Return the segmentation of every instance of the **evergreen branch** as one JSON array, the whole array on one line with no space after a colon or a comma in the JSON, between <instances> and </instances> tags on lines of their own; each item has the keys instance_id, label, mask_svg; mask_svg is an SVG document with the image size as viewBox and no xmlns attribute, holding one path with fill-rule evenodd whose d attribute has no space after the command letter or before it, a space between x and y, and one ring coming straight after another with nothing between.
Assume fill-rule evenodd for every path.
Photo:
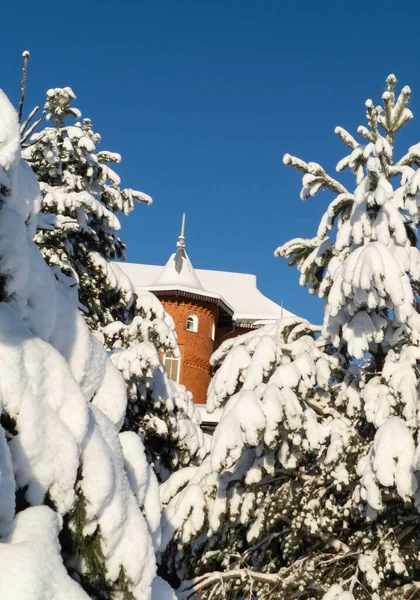
<instances>
[{"instance_id":1,"label":"evergreen branch","mask_svg":"<svg viewBox=\"0 0 420 600\"><path fill-rule=\"evenodd\" d=\"M409 86L404 86L392 110L392 124L394 128L402 126L400 124L402 118L406 122L404 119L404 112L410 99L411 94L411 90ZM407 111L406 114L407 120L412 117L411 111ZM407 114L411 112L411 117Z\"/></svg>"},{"instance_id":2,"label":"evergreen branch","mask_svg":"<svg viewBox=\"0 0 420 600\"><path fill-rule=\"evenodd\" d=\"M375 139L371 132L364 126L360 126L357 128L357 132L368 141L370 142L374 142L376 140Z\"/></svg>"},{"instance_id":3,"label":"evergreen branch","mask_svg":"<svg viewBox=\"0 0 420 600\"><path fill-rule=\"evenodd\" d=\"M395 167L412 166L410 165L416 164L418 165L420 161L420 144L416 144L410 147L408 152L399 159L395 165Z\"/></svg>"},{"instance_id":4,"label":"evergreen branch","mask_svg":"<svg viewBox=\"0 0 420 600\"><path fill-rule=\"evenodd\" d=\"M279 532L273 532L268 534L248 549L246 551L241 557L241 562L245 561L247 557L251 555L254 551L263 546L270 543L272 540L277 538L283 535L289 529L284 529ZM288 521L289 526L290 524L290 519L283 519L284 521ZM281 478L277 478L278 481Z\"/></svg>"},{"instance_id":5,"label":"evergreen branch","mask_svg":"<svg viewBox=\"0 0 420 600\"><path fill-rule=\"evenodd\" d=\"M283 158L283 163L286 165L299 170L305 174L303 179L304 193L300 195L302 199L307 199L310 195L314 195L320 188L326 188L338 194L343 193L348 193L348 190L339 182L327 174L323 168L319 164L311 162L307 163L300 159L289 154L285 154Z\"/></svg>"},{"instance_id":6,"label":"evergreen branch","mask_svg":"<svg viewBox=\"0 0 420 600\"><path fill-rule=\"evenodd\" d=\"M388 165L388 174L389 178L400 175L404 172L404 167L399 165Z\"/></svg>"},{"instance_id":7,"label":"evergreen branch","mask_svg":"<svg viewBox=\"0 0 420 600\"><path fill-rule=\"evenodd\" d=\"M381 124L387 133L392 133L393 130L392 125L392 119L393 99L393 95L388 90L382 95L382 99L384 104L385 114L385 118L381 118Z\"/></svg>"},{"instance_id":8,"label":"evergreen branch","mask_svg":"<svg viewBox=\"0 0 420 600\"><path fill-rule=\"evenodd\" d=\"M365 103L367 120L371 130L372 141L376 141L379 134L378 129L377 113L374 107L372 100L368 99Z\"/></svg>"},{"instance_id":9,"label":"evergreen branch","mask_svg":"<svg viewBox=\"0 0 420 600\"><path fill-rule=\"evenodd\" d=\"M262 572L255 572L248 569L234 569L224 572L216 571L210 574L206 574L183 582L177 592L178 600L185 600L196 597L196 593L202 593L206 588L210 588L215 584L221 583L234 579L247 579L253 581L270 584L275 586L279 584L282 577L278 574L270 574Z\"/></svg>"},{"instance_id":10,"label":"evergreen branch","mask_svg":"<svg viewBox=\"0 0 420 600\"><path fill-rule=\"evenodd\" d=\"M177 591L177 596L178 600L186 600L193 598L214 586L222 584L222 590L225 583L234 580L248 581L251 585L255 582L266 584L273 587L267 596L276 590L279 591L279 585L283 593L282 598L290 600L297 597L292 590L287 597L287 586L296 579L296 573L300 568L304 568L309 558L305 556L297 560L276 574L254 571L248 568L236 569L232 569L224 572L216 571L199 576L187 581L183 581ZM341 551L338 555L332 556L327 553L320 554L317 558L317 564L321 567L329 566L350 558L358 558L361 552L351 552L349 547L335 538L326 536L332 548Z\"/></svg>"},{"instance_id":11,"label":"evergreen branch","mask_svg":"<svg viewBox=\"0 0 420 600\"><path fill-rule=\"evenodd\" d=\"M359 146L358 142L354 139L352 135L343 128L339 126L337 126L334 131L340 138L343 142L353 150Z\"/></svg>"}]
</instances>

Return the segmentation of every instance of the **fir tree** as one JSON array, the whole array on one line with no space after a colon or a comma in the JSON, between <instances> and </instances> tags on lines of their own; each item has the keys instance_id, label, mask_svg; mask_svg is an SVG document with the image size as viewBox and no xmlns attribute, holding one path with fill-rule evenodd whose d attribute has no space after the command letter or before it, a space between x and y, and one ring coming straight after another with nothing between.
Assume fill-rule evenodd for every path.
<instances>
[{"instance_id":1,"label":"fir tree","mask_svg":"<svg viewBox=\"0 0 420 600\"><path fill-rule=\"evenodd\" d=\"M160 510L157 481L146 459L140 437L132 432L119 433L125 414L127 398L124 380L79 314L76 302L67 285L55 279L33 242L41 199L40 189L32 170L21 158L18 117L4 94L0 90L0 278L2 282L0 310L0 361L3 367L0 382L1 409L0 428L0 597L18 600L75 600L118 597L124 600L150 600L153 587L164 585L156 578L155 549L159 542ZM173 594L166 587L159 599Z\"/></svg>"},{"instance_id":2,"label":"fir tree","mask_svg":"<svg viewBox=\"0 0 420 600\"><path fill-rule=\"evenodd\" d=\"M72 106L75 96L71 88L57 88L47 91L46 118L53 126L45 128L38 133L29 135L29 128L23 136L28 139L23 155L31 165L40 183L42 194L42 211L35 240L48 264L52 267L57 279L77 288L83 316L91 329L112 354L112 359L127 381L129 402L124 424L124 430L139 432L145 443L149 459L161 480L185 464L201 462L206 453L204 437L199 425L200 420L189 393L181 386L168 378L158 354L168 351L178 353L174 324L157 299L150 293L135 294L131 283L114 261L124 259L125 245L118 236L119 228L118 213L128 214L134 207L134 200L151 203L150 197L133 189L120 189L120 178L106 163L118 163L122 158L116 153L96 150L102 137L93 131L90 119L82 119L80 111Z\"/></svg>"},{"instance_id":3,"label":"fir tree","mask_svg":"<svg viewBox=\"0 0 420 600\"><path fill-rule=\"evenodd\" d=\"M114 320L113 311L118 313L128 309L132 294L129 283L118 277L109 261L124 258L125 246L117 234L121 227L116 214L121 213L126 215L133 210L135 200L150 204L152 199L145 194L131 189L121 189L119 177L108 164L118 164L122 158L119 154L107 151L96 151L102 137L93 131L90 118L81 119L81 112L72 106L75 96L70 87L49 89L45 106L46 118L52 125L30 136L23 153L24 157L32 167L41 186L42 196L42 216L39 220L37 234L35 240L45 260L53 268L57 278L69 277L78 286L80 303L86 311L86 320L92 330L99 324L104 325ZM69 118L76 121L69 124Z\"/></svg>"},{"instance_id":4,"label":"fir tree","mask_svg":"<svg viewBox=\"0 0 420 600\"><path fill-rule=\"evenodd\" d=\"M323 326L317 329L298 319L282 319L279 323L224 344L212 360L221 365L208 392L211 406L224 406L224 414L214 436L210 456L200 468L174 474L162 488L165 509L162 547L180 576L192 578L181 586L178 598L191 598L199 591L202 598L236 598L247 594L270 599L376 600L420 597L418 547L420 542L419 443L420 315L417 308L420 264L417 235L420 200L420 144L413 145L404 156L395 159L395 135L413 117L408 105L411 90L406 87L396 96L396 78L390 75L381 107L366 101L367 125L358 128L361 144L341 127L335 131L351 151L337 166L338 172L349 167L357 178L353 192L327 174L320 165L286 155L283 162L303 172L302 200L326 188L334 195L313 239L295 239L276 250L299 268L302 284L325 300Z\"/></svg>"}]
</instances>

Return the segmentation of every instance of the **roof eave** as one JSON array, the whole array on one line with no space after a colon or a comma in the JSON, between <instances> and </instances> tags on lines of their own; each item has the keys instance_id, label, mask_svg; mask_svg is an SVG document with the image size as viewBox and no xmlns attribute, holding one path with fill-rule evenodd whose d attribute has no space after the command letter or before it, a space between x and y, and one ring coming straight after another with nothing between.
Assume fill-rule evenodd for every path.
<instances>
[{"instance_id":1,"label":"roof eave","mask_svg":"<svg viewBox=\"0 0 420 600\"><path fill-rule=\"evenodd\" d=\"M259 315L251 316L245 316L234 314L234 317L237 324L242 326L245 325L250 325L259 326L271 323L278 321L281 317L280 315L276 316L263 316Z\"/></svg>"},{"instance_id":2,"label":"roof eave","mask_svg":"<svg viewBox=\"0 0 420 600\"><path fill-rule=\"evenodd\" d=\"M215 304L228 315L232 317L234 313L233 309L224 299L219 296L206 294L204 290L203 294L199 290L195 291L183 289L181 287L172 289L166 289L156 288L152 286L147 286L147 290L155 294L157 297L162 296L178 296L191 298L196 300L200 300L214 304Z\"/></svg>"}]
</instances>

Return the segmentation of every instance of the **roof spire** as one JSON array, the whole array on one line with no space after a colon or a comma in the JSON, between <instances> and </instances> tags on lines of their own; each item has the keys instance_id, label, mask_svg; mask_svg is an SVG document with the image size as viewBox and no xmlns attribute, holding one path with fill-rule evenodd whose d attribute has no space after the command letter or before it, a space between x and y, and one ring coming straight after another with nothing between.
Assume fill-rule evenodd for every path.
<instances>
[{"instance_id":1,"label":"roof spire","mask_svg":"<svg viewBox=\"0 0 420 600\"><path fill-rule=\"evenodd\" d=\"M160 273L153 283L153 285L160 286L170 286L166 289L178 289L172 287L180 285L191 290L199 290L203 291L204 289L196 273L186 252L185 245L185 214L183 212L181 230L180 235L178 239L176 252L172 254L163 270Z\"/></svg>"},{"instance_id":2,"label":"roof spire","mask_svg":"<svg viewBox=\"0 0 420 600\"><path fill-rule=\"evenodd\" d=\"M185 248L185 214L184 212L182 218L181 233L178 239L177 246L179 248Z\"/></svg>"}]
</instances>

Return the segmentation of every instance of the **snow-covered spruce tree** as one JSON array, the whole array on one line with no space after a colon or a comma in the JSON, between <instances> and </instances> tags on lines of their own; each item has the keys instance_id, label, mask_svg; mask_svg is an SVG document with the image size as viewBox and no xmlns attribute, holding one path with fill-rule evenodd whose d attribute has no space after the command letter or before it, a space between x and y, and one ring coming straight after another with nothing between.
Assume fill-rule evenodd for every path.
<instances>
[{"instance_id":1,"label":"snow-covered spruce tree","mask_svg":"<svg viewBox=\"0 0 420 600\"><path fill-rule=\"evenodd\" d=\"M145 194L131 189L120 189L120 178L108 164L121 162L120 154L107 151L96 151L102 137L93 131L90 118L81 119L81 112L71 104L76 97L70 87L50 89L47 93L47 101L45 105L46 118L52 125L30 136L22 155L32 167L40 183L42 194L42 211L35 240L48 264L53 267L57 278L69 278L79 285L79 300L87 312L86 319L92 330L97 324L104 325L114 320L113 311L125 311L131 296L131 290L125 288L126 280L117 277L109 261L124 258L125 246L117 234L120 224L116 215L120 213L127 214L134 209L134 200L150 204L152 199Z\"/></svg>"},{"instance_id":2,"label":"snow-covered spruce tree","mask_svg":"<svg viewBox=\"0 0 420 600\"><path fill-rule=\"evenodd\" d=\"M40 183L42 194L42 207L35 241L58 279L77 286L83 315L90 328L112 353L112 359L123 374L128 386L129 403L123 430L138 431L143 437L149 458L160 478L164 479L173 471L190 462L201 461L206 451L199 416L195 409L190 395L185 388L168 379L158 353L178 351L173 321L153 295L146 292L136 296L129 280L112 260L124 258L125 246L117 234L120 228L117 213L127 214L134 209L134 200L150 203L151 197L131 189L121 189L119 176L105 163L119 163L120 155L106 151L96 151L102 137L93 131L90 119L81 119L81 112L72 106L75 96L71 88L58 88L47 91L46 118L52 125L29 137L23 155L31 165ZM76 122L68 125L69 118Z\"/></svg>"},{"instance_id":3,"label":"snow-covered spruce tree","mask_svg":"<svg viewBox=\"0 0 420 600\"><path fill-rule=\"evenodd\" d=\"M56 280L33 242L41 199L40 189L32 170L21 158L18 115L0 90L0 399L0 597L18 600L76 600L113 597L127 600L151 598L153 588L154 600L173 597L172 592L156 576L154 546L158 546L160 513L157 482L147 462L139 435L130 432L119 433L127 402L124 381L99 342L89 331L78 311L77 299L68 286Z\"/></svg>"},{"instance_id":4,"label":"snow-covered spruce tree","mask_svg":"<svg viewBox=\"0 0 420 600\"><path fill-rule=\"evenodd\" d=\"M346 439L342 437L349 427L339 414L329 414L328 407L330 382L340 376L340 359L325 352L325 341L315 338L320 329L299 318L289 317L224 343L212 358L213 365L219 367L211 383L208 394L208 410L224 407L223 416L213 436L210 455L199 468L190 467L176 473L161 486L161 499L165 508L162 524L162 548L164 560L185 580L179 592L179 598L192 598L200 589L203 598L236 598L252 594L268 593L268 598L286 598L287 575L294 595L302 583L302 574L308 566L302 565L297 574L286 570L303 551L306 541L306 527L295 515L299 505L305 506L325 488L324 481L308 475L316 469L328 432L334 432L336 447L330 451L329 459L332 465ZM326 530L324 544L333 543L334 536ZM308 527L311 512L317 508L312 501L313 507L308 506ZM320 413L329 424L317 422Z\"/></svg>"},{"instance_id":5,"label":"snow-covered spruce tree","mask_svg":"<svg viewBox=\"0 0 420 600\"><path fill-rule=\"evenodd\" d=\"M199 589L203 598L233 598L254 594L257 598L345 600L370 600L419 598L420 540L420 457L419 428L420 320L417 303L420 274L420 255L417 244L420 197L420 144L412 146L404 156L395 159L395 135L413 116L407 106L411 89L404 87L397 98L393 74L388 77L382 107L366 101L368 126L357 129L364 140L361 144L340 127L335 131L350 149L350 154L336 165L338 172L348 167L356 174L356 189L350 190L326 173L321 166L286 155L283 162L303 172L302 200L325 188L335 194L313 239L295 239L278 249L276 254L287 257L301 271L301 284L325 299L323 326L318 336L308 324L287 320L225 344L213 359L221 365L209 391L209 401L212 406L224 405L224 414L215 434L210 455L201 468L174 474L162 488L162 499L166 507L163 524L162 547L181 576L192 578L181 586L178 598L191 598Z\"/></svg>"}]
</instances>

